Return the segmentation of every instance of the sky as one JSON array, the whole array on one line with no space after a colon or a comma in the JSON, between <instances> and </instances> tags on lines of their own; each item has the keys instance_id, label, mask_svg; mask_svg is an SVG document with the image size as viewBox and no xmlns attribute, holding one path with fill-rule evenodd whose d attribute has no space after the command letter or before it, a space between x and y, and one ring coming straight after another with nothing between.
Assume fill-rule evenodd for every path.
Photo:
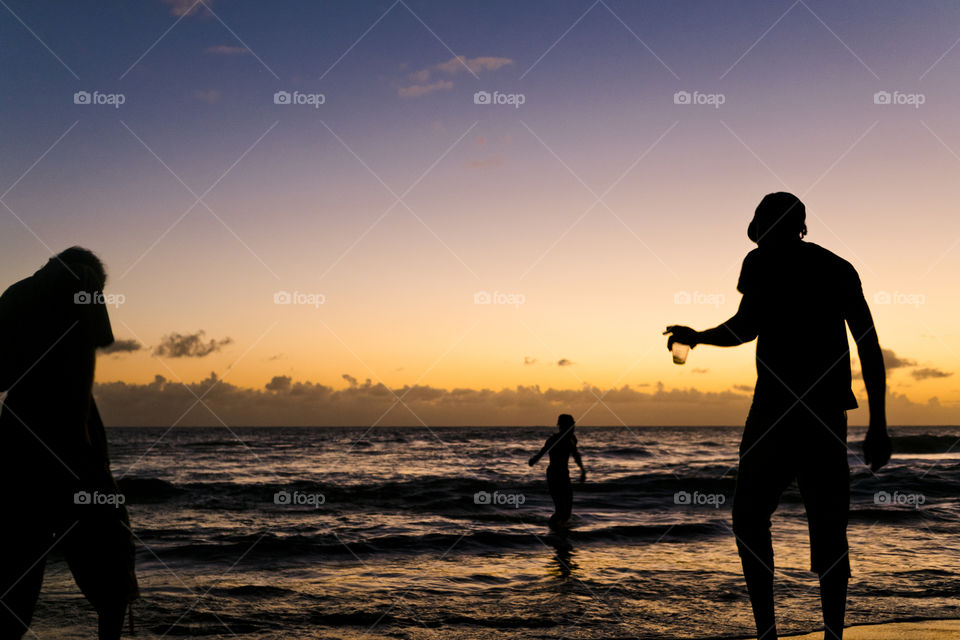
<instances>
[{"instance_id":1,"label":"sky","mask_svg":"<svg viewBox=\"0 0 960 640\"><path fill-rule=\"evenodd\" d=\"M709 329L736 312L739 264L752 247L745 230L758 201L769 191L792 190L807 204L809 239L848 259L859 272L887 358L891 424L960 424L960 338L954 325L960 237L955 185L959 173L960 5L940 2L523 2L284 2L163 0L59 4L3 0L0 16L0 283L7 285L36 271L50 255L76 243L96 251L107 265L116 348L98 357L98 397L108 424L549 424L564 410L588 424L742 424L755 380L753 343L733 349L697 347L683 366L673 365L661 332L670 323ZM852 424L866 423L866 408L851 413Z\"/></svg>"}]
</instances>

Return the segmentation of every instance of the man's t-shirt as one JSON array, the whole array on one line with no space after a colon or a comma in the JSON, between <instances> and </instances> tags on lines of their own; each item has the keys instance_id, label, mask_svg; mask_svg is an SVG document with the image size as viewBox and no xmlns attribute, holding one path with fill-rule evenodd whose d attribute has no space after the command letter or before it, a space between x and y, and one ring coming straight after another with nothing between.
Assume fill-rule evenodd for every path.
<instances>
[{"instance_id":1,"label":"man's t-shirt","mask_svg":"<svg viewBox=\"0 0 960 640\"><path fill-rule=\"evenodd\" d=\"M113 343L113 337L106 308L101 299L93 299L94 284L85 281L83 270L75 266L71 270L54 259L32 276L13 284L0 295L0 388L8 391L0 411L0 475L13 475L25 484L69 482L89 474L99 475L107 463L98 415L91 421L91 412L95 413L91 397L97 347Z\"/></svg>"},{"instance_id":2,"label":"man's t-shirt","mask_svg":"<svg viewBox=\"0 0 960 640\"><path fill-rule=\"evenodd\" d=\"M800 241L788 246L756 248L744 260L737 288L743 294L751 317L758 331L756 359L757 381L754 396L754 406L761 410L784 411L795 405L815 410L844 410L858 407L851 387L851 368L845 321L852 306L863 299L862 287L857 272L850 263L816 244Z\"/></svg>"}]
</instances>

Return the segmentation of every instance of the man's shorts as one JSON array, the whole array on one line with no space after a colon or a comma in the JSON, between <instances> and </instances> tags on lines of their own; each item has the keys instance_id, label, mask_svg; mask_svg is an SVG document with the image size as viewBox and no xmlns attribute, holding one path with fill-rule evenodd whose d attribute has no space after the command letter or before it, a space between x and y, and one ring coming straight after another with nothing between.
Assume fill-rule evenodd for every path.
<instances>
[{"instance_id":1,"label":"man's shorts","mask_svg":"<svg viewBox=\"0 0 960 640\"><path fill-rule=\"evenodd\" d=\"M849 512L849 468L846 443L847 422L845 410L813 412L805 408L795 409L785 414L769 411L762 411L752 406L745 428L740 450L740 463L733 506L735 526L739 528L738 537L765 562L768 558L772 567L772 549L768 549L770 518L778 506L783 491L796 479L807 514L811 549L811 569L821 575L837 569L849 575L850 569L846 534Z\"/></svg>"}]
</instances>

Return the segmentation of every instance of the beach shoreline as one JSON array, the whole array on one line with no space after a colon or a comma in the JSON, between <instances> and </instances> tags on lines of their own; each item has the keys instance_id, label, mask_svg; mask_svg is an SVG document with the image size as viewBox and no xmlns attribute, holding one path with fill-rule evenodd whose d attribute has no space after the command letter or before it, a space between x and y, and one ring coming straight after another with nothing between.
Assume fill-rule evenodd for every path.
<instances>
[{"instance_id":1,"label":"beach shoreline","mask_svg":"<svg viewBox=\"0 0 960 640\"><path fill-rule=\"evenodd\" d=\"M935 619L933 620L924 620L857 625L844 628L844 640L944 640L960 637L960 619ZM781 636L795 640L823 640L823 630L816 632L798 635Z\"/></svg>"}]
</instances>

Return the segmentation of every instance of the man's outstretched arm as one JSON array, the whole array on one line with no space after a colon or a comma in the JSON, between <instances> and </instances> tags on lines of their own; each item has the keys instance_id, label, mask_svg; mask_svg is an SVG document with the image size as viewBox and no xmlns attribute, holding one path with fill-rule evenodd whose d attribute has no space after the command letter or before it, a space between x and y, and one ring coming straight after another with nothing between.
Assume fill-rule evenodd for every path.
<instances>
[{"instance_id":1,"label":"man's outstretched arm","mask_svg":"<svg viewBox=\"0 0 960 640\"><path fill-rule=\"evenodd\" d=\"M685 326L675 325L667 327L667 333L671 334L666 347L671 350L674 342L688 345L692 348L700 344L728 347L735 346L754 340L758 334L758 329L751 296L743 295L737 313L725 322L711 329L699 332Z\"/></svg>"},{"instance_id":2,"label":"man's outstretched arm","mask_svg":"<svg viewBox=\"0 0 960 640\"><path fill-rule=\"evenodd\" d=\"M891 454L891 446L887 431L885 408L885 398L886 390L885 367L876 330L868 304L861 293L847 312L847 321L856 343L861 364L863 378L868 396L869 416L869 429L863 444L865 461L875 472L889 461Z\"/></svg>"}]
</instances>

